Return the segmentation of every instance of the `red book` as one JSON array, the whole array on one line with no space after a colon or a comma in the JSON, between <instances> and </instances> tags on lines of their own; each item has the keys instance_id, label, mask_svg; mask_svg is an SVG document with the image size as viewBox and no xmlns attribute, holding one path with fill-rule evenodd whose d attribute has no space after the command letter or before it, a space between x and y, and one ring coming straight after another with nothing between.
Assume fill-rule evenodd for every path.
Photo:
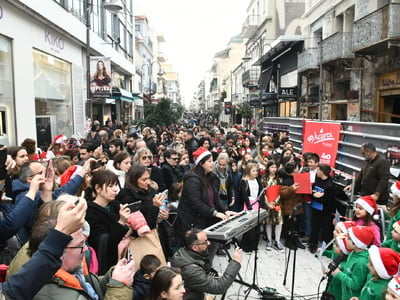
<instances>
[{"instance_id":1,"label":"red book","mask_svg":"<svg viewBox=\"0 0 400 300\"><path fill-rule=\"evenodd\" d=\"M267 188L265 193L268 200L268 202L272 202L276 200L279 197L280 193L280 185L272 185Z\"/></svg>"},{"instance_id":2,"label":"red book","mask_svg":"<svg viewBox=\"0 0 400 300\"><path fill-rule=\"evenodd\" d=\"M293 174L294 180L294 182L299 184L299 188L297 189L295 193L300 194L311 194L312 191L311 186L310 176L309 173L305 172L307 173L297 173Z\"/></svg>"}]
</instances>

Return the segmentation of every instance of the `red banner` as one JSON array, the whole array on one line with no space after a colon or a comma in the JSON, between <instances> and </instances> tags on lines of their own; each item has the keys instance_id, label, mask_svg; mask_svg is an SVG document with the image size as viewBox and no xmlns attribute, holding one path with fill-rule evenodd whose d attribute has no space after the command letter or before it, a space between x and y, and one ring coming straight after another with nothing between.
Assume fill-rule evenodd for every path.
<instances>
[{"instance_id":1,"label":"red banner","mask_svg":"<svg viewBox=\"0 0 400 300\"><path fill-rule=\"evenodd\" d=\"M320 164L327 164L331 166L331 167L335 167L336 155L337 155L339 138L340 134L340 123L335 123L315 122L306 120L304 124L303 139L303 152L313 152L318 154L320 158Z\"/></svg>"}]
</instances>

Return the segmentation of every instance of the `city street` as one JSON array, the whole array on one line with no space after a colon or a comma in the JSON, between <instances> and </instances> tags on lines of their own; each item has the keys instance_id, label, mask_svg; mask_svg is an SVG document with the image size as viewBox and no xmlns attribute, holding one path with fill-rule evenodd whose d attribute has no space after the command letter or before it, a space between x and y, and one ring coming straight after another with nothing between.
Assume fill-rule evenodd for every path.
<instances>
[{"instance_id":1,"label":"city street","mask_svg":"<svg viewBox=\"0 0 400 300\"><path fill-rule=\"evenodd\" d=\"M283 285L285 268L287 260L284 258L288 256L289 250L285 248L281 253L275 250L269 251L265 250L265 241L261 240L259 245L257 269L256 285L262 289L266 287L275 288L279 294L283 296L287 299L291 298L293 255L293 250L291 256L287 275L286 286ZM294 296L295 299L317 299L318 285L322 276L322 269L321 262L311 254L308 250L298 249L297 253L295 273ZM255 253L243 253L242 267L240 273L243 279L247 283L252 283L253 279L254 261ZM248 288L235 282L227 293L225 299L229 299L233 300L246 298L244 297ZM225 268L227 262L227 258L222 256L216 256L214 263L214 267L221 273ZM256 291L252 290L247 299L262 299L258 295ZM322 261L325 267L329 264L330 260L326 257L322 257ZM321 285L320 290L320 294L325 290L326 280ZM216 299L223 299L219 295Z\"/></svg>"}]
</instances>

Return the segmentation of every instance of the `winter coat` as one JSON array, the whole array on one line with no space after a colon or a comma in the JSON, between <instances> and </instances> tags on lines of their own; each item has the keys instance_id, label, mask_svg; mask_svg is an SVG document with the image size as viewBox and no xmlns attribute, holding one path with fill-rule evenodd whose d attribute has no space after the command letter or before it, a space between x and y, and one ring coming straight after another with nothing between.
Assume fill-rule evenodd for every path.
<instances>
[{"instance_id":1,"label":"winter coat","mask_svg":"<svg viewBox=\"0 0 400 300\"><path fill-rule=\"evenodd\" d=\"M336 278L340 281L342 293L341 291L342 299L349 299L352 297L359 297L362 289L367 279L367 275L369 274L368 263L368 250L362 250L364 251L356 252L354 251L350 253L347 259L346 263L338 274L334 275L333 278Z\"/></svg>"},{"instance_id":2,"label":"winter coat","mask_svg":"<svg viewBox=\"0 0 400 300\"><path fill-rule=\"evenodd\" d=\"M96 252L99 263L99 274L102 275L106 273L109 268L117 263L118 259L118 244L127 232L128 228L119 223L119 202L114 200L109 205L109 210L106 208L101 206L94 202L88 202L88 207L85 220L90 224L90 235L88 241L90 246L92 246Z\"/></svg>"},{"instance_id":3,"label":"winter coat","mask_svg":"<svg viewBox=\"0 0 400 300\"><path fill-rule=\"evenodd\" d=\"M180 166L173 167L167 163L163 163L161 166L161 171L166 188L169 189L171 188L172 184L181 182L183 179L183 173L180 167Z\"/></svg>"},{"instance_id":4,"label":"winter coat","mask_svg":"<svg viewBox=\"0 0 400 300\"><path fill-rule=\"evenodd\" d=\"M224 294L231 285L238 274L241 266L237 261L231 260L228 264L222 276L216 277L209 274L211 270L211 264L208 263L207 255L204 255L185 248L180 248L174 255L171 260L172 267L173 266L181 269L182 275L185 285L186 294L184 296L184 300L204 300L204 293L217 294Z\"/></svg>"},{"instance_id":5,"label":"winter coat","mask_svg":"<svg viewBox=\"0 0 400 300\"><path fill-rule=\"evenodd\" d=\"M249 198L250 194L250 190L249 185L247 180L243 180L240 180L239 193L240 191L240 197L243 202L247 206L248 210L250 210L255 209L251 206ZM258 177L257 180L256 178L258 185L259 188L256 196L260 195L261 192L263 188L261 181ZM261 195L259 200L260 200L259 204L261 208L265 208L265 199L263 195ZM243 211L243 206L242 209Z\"/></svg>"},{"instance_id":6,"label":"winter coat","mask_svg":"<svg viewBox=\"0 0 400 300\"><path fill-rule=\"evenodd\" d=\"M30 211L30 215L27 221L22 228L21 227L18 233L18 236L22 244L26 243L28 240L30 230L32 227L38 210L40 206L43 202L41 198L42 191L36 193L34 201L35 205L33 209ZM65 193L73 195L78 191L79 187L83 181L83 178L79 175L77 175L68 182L67 184L56 189L52 193L52 199L55 200L60 195ZM12 181L13 198L15 199L15 206L18 206L19 202L22 201L26 194L29 190L30 185L27 183L25 183L18 179ZM10 206L9 209L13 209ZM5 213L7 214L10 210Z\"/></svg>"},{"instance_id":7,"label":"winter coat","mask_svg":"<svg viewBox=\"0 0 400 300\"><path fill-rule=\"evenodd\" d=\"M133 288L133 299L136 300L143 300L147 299L149 293L151 280L145 278L140 270L139 270L135 273L134 277Z\"/></svg>"},{"instance_id":8,"label":"winter coat","mask_svg":"<svg viewBox=\"0 0 400 300\"><path fill-rule=\"evenodd\" d=\"M199 176L194 171L190 171L185 174L181 200L178 207L178 214L181 225L180 229L184 232L193 227L203 229L221 220L215 217L216 212L225 212L227 208L219 199L218 195L219 193L219 179L212 173L207 174L208 182L212 187L214 194L214 199L209 199L213 201L214 207L210 206L207 187L204 186Z\"/></svg>"},{"instance_id":9,"label":"winter coat","mask_svg":"<svg viewBox=\"0 0 400 300\"><path fill-rule=\"evenodd\" d=\"M283 174L282 177L282 182L280 194L280 198L282 213L283 216L288 216L292 214L293 210L293 209L297 204L302 202L302 195L300 194L295 193L295 190L290 186L294 184L294 181L293 176L287 174Z\"/></svg>"},{"instance_id":10,"label":"winter coat","mask_svg":"<svg viewBox=\"0 0 400 300\"><path fill-rule=\"evenodd\" d=\"M329 176L327 179L323 180L320 178L316 177L315 183L314 186L318 186L324 190L324 194L322 197L318 198L311 196L312 201L314 201L322 204L323 206L322 212L325 214L331 214L335 213L336 207L335 194L336 190L335 185L331 178Z\"/></svg>"}]
</instances>

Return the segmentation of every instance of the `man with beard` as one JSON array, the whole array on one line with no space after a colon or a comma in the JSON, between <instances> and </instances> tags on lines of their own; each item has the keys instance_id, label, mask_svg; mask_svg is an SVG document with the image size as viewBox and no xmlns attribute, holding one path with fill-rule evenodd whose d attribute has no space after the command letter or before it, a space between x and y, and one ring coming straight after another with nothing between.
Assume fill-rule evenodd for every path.
<instances>
[{"instance_id":1,"label":"man with beard","mask_svg":"<svg viewBox=\"0 0 400 300\"><path fill-rule=\"evenodd\" d=\"M218 276L217 272L213 269L208 259L208 248L210 243L205 232L199 229L191 229L185 233L184 242L185 246L177 251L172 258L171 262L173 266L181 269L186 291L184 296L184 300L203 300L206 293L217 295L224 294L231 285L238 274L241 266L242 251L239 247L235 249L232 259L227 266L222 276Z\"/></svg>"},{"instance_id":2,"label":"man with beard","mask_svg":"<svg viewBox=\"0 0 400 300\"><path fill-rule=\"evenodd\" d=\"M362 154L365 159L360 172L355 179L355 193L359 192L361 196L366 196L368 195L374 198L378 205L386 205L389 197L388 183L390 175L389 165L386 159L376 151L376 147L371 143L365 143L360 148ZM349 185L344 188L345 191L350 191L353 186Z\"/></svg>"}]
</instances>

